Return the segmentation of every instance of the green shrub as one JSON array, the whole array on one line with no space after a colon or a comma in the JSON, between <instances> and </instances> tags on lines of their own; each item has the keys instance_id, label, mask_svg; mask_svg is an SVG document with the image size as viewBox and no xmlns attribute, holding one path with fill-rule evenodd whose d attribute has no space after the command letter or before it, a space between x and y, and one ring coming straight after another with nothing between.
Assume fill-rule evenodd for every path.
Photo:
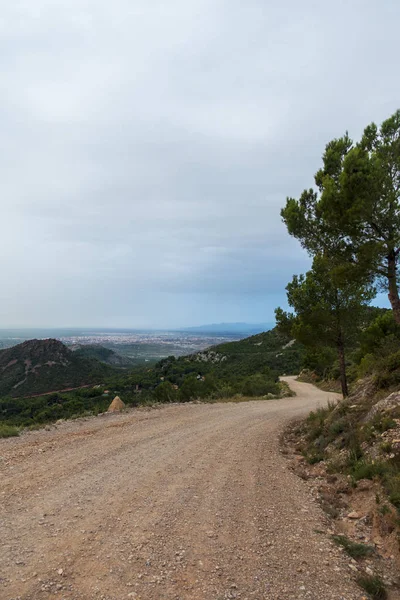
<instances>
[{"instance_id":1,"label":"green shrub","mask_svg":"<svg viewBox=\"0 0 400 600\"><path fill-rule=\"evenodd\" d=\"M369 423L361 427L359 431L363 441L370 442L376 438L376 432L374 426L370 423Z\"/></svg>"},{"instance_id":2,"label":"green shrub","mask_svg":"<svg viewBox=\"0 0 400 600\"><path fill-rule=\"evenodd\" d=\"M342 433L348 429L349 425L349 421L343 418L340 419L332 422L329 427L329 434L334 437Z\"/></svg>"},{"instance_id":3,"label":"green shrub","mask_svg":"<svg viewBox=\"0 0 400 600\"><path fill-rule=\"evenodd\" d=\"M373 547L368 545L354 542L343 535L333 535L332 538L334 542L344 548L348 555L355 559L358 558L362 558L370 555L374 553L375 551Z\"/></svg>"},{"instance_id":4,"label":"green shrub","mask_svg":"<svg viewBox=\"0 0 400 600\"><path fill-rule=\"evenodd\" d=\"M388 454L391 453L393 446L392 442L389 440L381 443L381 449L383 452Z\"/></svg>"},{"instance_id":5,"label":"green shrub","mask_svg":"<svg viewBox=\"0 0 400 600\"><path fill-rule=\"evenodd\" d=\"M375 477L379 477L385 489L391 503L400 511L400 466L395 461L383 461L369 462L365 460L359 460L352 465L350 469L350 473L354 482L363 479L374 479Z\"/></svg>"},{"instance_id":6,"label":"green shrub","mask_svg":"<svg viewBox=\"0 0 400 600\"><path fill-rule=\"evenodd\" d=\"M389 495L389 500L397 509L400 513L400 472L393 469L386 474L384 482L385 487Z\"/></svg>"},{"instance_id":7,"label":"green shrub","mask_svg":"<svg viewBox=\"0 0 400 600\"><path fill-rule=\"evenodd\" d=\"M379 461L375 462L370 462L362 459L357 461L352 465L351 470L351 474L354 481L358 481L362 479L368 479L372 480L376 477L381 477L385 475L387 467L384 463Z\"/></svg>"},{"instance_id":8,"label":"green shrub","mask_svg":"<svg viewBox=\"0 0 400 600\"><path fill-rule=\"evenodd\" d=\"M322 453L314 452L316 453L310 453L305 455L306 460L310 465L315 464L323 461L325 457L324 456Z\"/></svg>"},{"instance_id":9,"label":"green shrub","mask_svg":"<svg viewBox=\"0 0 400 600\"><path fill-rule=\"evenodd\" d=\"M155 400L161 403L167 403L176 401L177 397L177 393L173 386L168 380L158 385L154 392Z\"/></svg>"},{"instance_id":10,"label":"green shrub","mask_svg":"<svg viewBox=\"0 0 400 600\"><path fill-rule=\"evenodd\" d=\"M306 424L307 426L307 436L310 441L317 440L323 434L326 420L336 406L334 403L328 402L328 405L325 407L320 407L315 410L310 412L307 418Z\"/></svg>"},{"instance_id":11,"label":"green shrub","mask_svg":"<svg viewBox=\"0 0 400 600\"><path fill-rule=\"evenodd\" d=\"M383 433L388 430L396 427L396 421L390 416L386 415L382 415L378 413L371 421L371 426L375 428L378 432Z\"/></svg>"},{"instance_id":12,"label":"green shrub","mask_svg":"<svg viewBox=\"0 0 400 600\"><path fill-rule=\"evenodd\" d=\"M0 424L0 438L4 438L15 437L19 435L19 431L17 427L12 426L4 424Z\"/></svg>"},{"instance_id":13,"label":"green shrub","mask_svg":"<svg viewBox=\"0 0 400 600\"><path fill-rule=\"evenodd\" d=\"M366 574L357 577L357 583L375 600L386 600L387 594L383 581L377 576L370 576Z\"/></svg>"},{"instance_id":14,"label":"green shrub","mask_svg":"<svg viewBox=\"0 0 400 600\"><path fill-rule=\"evenodd\" d=\"M390 514L391 511L388 505L386 503L379 508L379 512L384 516L388 514Z\"/></svg>"},{"instance_id":15,"label":"green shrub","mask_svg":"<svg viewBox=\"0 0 400 600\"><path fill-rule=\"evenodd\" d=\"M377 362L374 372L376 373L375 380L377 387L382 388L389 388L398 385L400 382L400 351L393 353Z\"/></svg>"},{"instance_id":16,"label":"green shrub","mask_svg":"<svg viewBox=\"0 0 400 600\"><path fill-rule=\"evenodd\" d=\"M270 393L275 394L279 394L279 385L274 382L267 379L263 375L259 374L255 374L246 378L243 382L241 387L241 391L244 396L248 396L252 397L268 395L266 394Z\"/></svg>"},{"instance_id":17,"label":"green shrub","mask_svg":"<svg viewBox=\"0 0 400 600\"><path fill-rule=\"evenodd\" d=\"M367 354L362 358L360 363L358 367L358 371L357 373L359 378L363 378L367 376L372 374L376 369L377 361L376 356L372 354Z\"/></svg>"},{"instance_id":18,"label":"green shrub","mask_svg":"<svg viewBox=\"0 0 400 600\"><path fill-rule=\"evenodd\" d=\"M329 401L326 407L320 407L315 410L310 412L307 418L307 422L310 423L316 422L323 423L329 414L332 412L336 405L335 403Z\"/></svg>"},{"instance_id":19,"label":"green shrub","mask_svg":"<svg viewBox=\"0 0 400 600\"><path fill-rule=\"evenodd\" d=\"M200 395L200 384L194 375L185 378L183 383L179 390L178 398L182 402L186 402L197 399Z\"/></svg>"}]
</instances>

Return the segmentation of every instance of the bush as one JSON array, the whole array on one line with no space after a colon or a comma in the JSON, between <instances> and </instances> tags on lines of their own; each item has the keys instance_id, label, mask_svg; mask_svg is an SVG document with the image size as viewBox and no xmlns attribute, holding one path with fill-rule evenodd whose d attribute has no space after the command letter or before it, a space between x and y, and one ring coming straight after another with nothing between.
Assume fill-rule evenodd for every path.
<instances>
[{"instance_id":1,"label":"bush","mask_svg":"<svg viewBox=\"0 0 400 600\"><path fill-rule=\"evenodd\" d=\"M328 402L327 406L316 409L316 411L311 411L307 418L307 422L308 438L311 441L316 440L321 437L324 430L326 420L335 407L335 403Z\"/></svg>"},{"instance_id":2,"label":"bush","mask_svg":"<svg viewBox=\"0 0 400 600\"><path fill-rule=\"evenodd\" d=\"M244 396L248 396L253 397L266 395L270 393L275 395L279 394L279 385L274 382L267 379L260 374L256 374L246 378L243 382L241 387L241 391Z\"/></svg>"},{"instance_id":3,"label":"bush","mask_svg":"<svg viewBox=\"0 0 400 600\"><path fill-rule=\"evenodd\" d=\"M365 574L357 578L357 583L375 600L386 600L387 594L384 584L381 579L377 576L370 576Z\"/></svg>"},{"instance_id":4,"label":"bush","mask_svg":"<svg viewBox=\"0 0 400 600\"><path fill-rule=\"evenodd\" d=\"M384 389L396 386L400 383L400 350L385 357L380 360L376 361L376 366L374 370L375 376L375 381L378 388Z\"/></svg>"},{"instance_id":5,"label":"bush","mask_svg":"<svg viewBox=\"0 0 400 600\"><path fill-rule=\"evenodd\" d=\"M155 399L159 402L163 403L167 403L176 401L177 397L177 393L173 386L170 382L167 381L162 383L155 389L154 393Z\"/></svg>"},{"instance_id":6,"label":"bush","mask_svg":"<svg viewBox=\"0 0 400 600\"><path fill-rule=\"evenodd\" d=\"M371 424L379 433L383 433L388 430L396 427L396 421L392 417L387 415L378 414L371 420Z\"/></svg>"},{"instance_id":7,"label":"bush","mask_svg":"<svg viewBox=\"0 0 400 600\"><path fill-rule=\"evenodd\" d=\"M364 479L368 479L372 480L376 477L381 477L385 475L387 468L386 464L382 462L369 462L365 460L358 460L351 468L351 473L352 477L355 482Z\"/></svg>"},{"instance_id":8,"label":"bush","mask_svg":"<svg viewBox=\"0 0 400 600\"><path fill-rule=\"evenodd\" d=\"M393 446L391 440L387 440L389 441L382 442L380 447L381 447L382 452L387 453L385 454L390 454L392 451Z\"/></svg>"},{"instance_id":9,"label":"bush","mask_svg":"<svg viewBox=\"0 0 400 600\"><path fill-rule=\"evenodd\" d=\"M181 402L186 402L197 399L200 395L200 391L199 389L200 385L195 376L190 376L185 378L183 383L180 389L179 388L179 393L178 397Z\"/></svg>"},{"instance_id":10,"label":"bush","mask_svg":"<svg viewBox=\"0 0 400 600\"><path fill-rule=\"evenodd\" d=\"M0 438L4 438L15 437L19 435L19 431L16 427L7 425L5 424L0 424Z\"/></svg>"},{"instance_id":11,"label":"bush","mask_svg":"<svg viewBox=\"0 0 400 600\"><path fill-rule=\"evenodd\" d=\"M362 558L370 555L374 553L375 551L373 547L368 545L354 542L343 535L333 535L332 538L335 543L340 546L344 548L348 555L355 559L358 558Z\"/></svg>"},{"instance_id":12,"label":"bush","mask_svg":"<svg viewBox=\"0 0 400 600\"><path fill-rule=\"evenodd\" d=\"M329 434L334 437L342 433L348 429L349 427L349 423L348 419L342 418L336 421L333 421L329 427Z\"/></svg>"},{"instance_id":13,"label":"bush","mask_svg":"<svg viewBox=\"0 0 400 600\"><path fill-rule=\"evenodd\" d=\"M306 461L311 465L316 464L323 461L324 459L324 455L321 453L316 452L314 453L305 454Z\"/></svg>"}]
</instances>

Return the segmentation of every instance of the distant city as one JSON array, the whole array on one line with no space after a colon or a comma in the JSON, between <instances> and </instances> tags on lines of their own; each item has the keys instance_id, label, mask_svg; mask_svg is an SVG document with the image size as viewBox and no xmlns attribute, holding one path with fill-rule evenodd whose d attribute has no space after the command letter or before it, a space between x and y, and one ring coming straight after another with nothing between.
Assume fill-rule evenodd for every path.
<instances>
[{"instance_id":1,"label":"distant city","mask_svg":"<svg viewBox=\"0 0 400 600\"><path fill-rule=\"evenodd\" d=\"M217 344L238 340L271 328L273 324L263 324L255 325L243 323L221 323L179 330L106 329L63 328L45 329L0 329L0 348L10 347L32 338L40 339L53 338L57 339L73 349L89 345L100 345L111 349L121 355L134 359L148 361L158 359L169 355L180 356L187 355Z\"/></svg>"}]
</instances>

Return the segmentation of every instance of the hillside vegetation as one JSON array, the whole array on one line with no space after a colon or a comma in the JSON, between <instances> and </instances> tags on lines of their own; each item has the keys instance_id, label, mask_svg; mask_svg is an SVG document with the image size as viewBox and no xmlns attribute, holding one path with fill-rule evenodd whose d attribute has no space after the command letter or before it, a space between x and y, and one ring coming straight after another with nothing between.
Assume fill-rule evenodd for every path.
<instances>
[{"instance_id":1,"label":"hillside vegetation","mask_svg":"<svg viewBox=\"0 0 400 600\"><path fill-rule=\"evenodd\" d=\"M9 377L2 385L8 396L0 399L0 423L9 426L30 426L88 413L95 414L106 411L114 394L119 394L128 406L166 402L200 400L212 401L232 398L239 400L245 397L278 397L289 392L278 383L279 374L298 372L302 363L303 347L275 329L240 341L219 345L192 355L178 358L171 356L160 361L153 367L139 367L126 372L108 367L93 359L83 358L80 351L72 352L60 343L52 340L29 342L2 352L7 352L3 363L8 364L13 360L18 360L7 368L15 369L13 378ZM11 398L10 389L14 391L28 384L28 380L16 388L10 387L25 377L26 360L37 366L33 373L29 372L31 388L45 392L94 382L98 385L65 393L57 391L44 396ZM90 348L88 356L93 356Z\"/></svg>"},{"instance_id":2,"label":"hillside vegetation","mask_svg":"<svg viewBox=\"0 0 400 600\"><path fill-rule=\"evenodd\" d=\"M162 402L169 401L187 401L199 399L215 400L222 398L231 398L238 395L254 397L280 394L279 375L299 372L302 363L303 347L286 335L274 329L267 332L255 335L240 341L222 344L186 357L177 358L170 356L160 361L151 369L136 369L129 378L120 378L115 381L116 388L128 394L138 386L143 396Z\"/></svg>"},{"instance_id":3,"label":"hillside vegetation","mask_svg":"<svg viewBox=\"0 0 400 600\"><path fill-rule=\"evenodd\" d=\"M76 357L92 359L102 362L111 366L125 368L132 367L135 363L135 361L126 356L122 356L111 349L98 344L89 344L85 345L82 345L78 347L72 347L71 349L74 353Z\"/></svg>"}]
</instances>

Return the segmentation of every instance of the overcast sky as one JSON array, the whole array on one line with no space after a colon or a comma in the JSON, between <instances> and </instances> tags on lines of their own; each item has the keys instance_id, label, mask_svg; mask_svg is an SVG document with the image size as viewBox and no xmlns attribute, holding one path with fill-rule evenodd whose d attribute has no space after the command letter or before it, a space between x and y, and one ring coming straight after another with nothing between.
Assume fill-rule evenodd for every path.
<instances>
[{"instance_id":1,"label":"overcast sky","mask_svg":"<svg viewBox=\"0 0 400 600\"><path fill-rule=\"evenodd\" d=\"M355 140L370 121L381 122L400 107L400 80L398 76L400 4L398 0L280 0L26 0L1 3L0 22L0 201L2 206L0 326L89 326L170 327L224 321L271 322L275 306L285 304L285 286L293 274L307 270L309 260L287 233L279 214L287 196L298 196L305 187L311 186L326 142L348 131Z\"/></svg>"}]
</instances>

